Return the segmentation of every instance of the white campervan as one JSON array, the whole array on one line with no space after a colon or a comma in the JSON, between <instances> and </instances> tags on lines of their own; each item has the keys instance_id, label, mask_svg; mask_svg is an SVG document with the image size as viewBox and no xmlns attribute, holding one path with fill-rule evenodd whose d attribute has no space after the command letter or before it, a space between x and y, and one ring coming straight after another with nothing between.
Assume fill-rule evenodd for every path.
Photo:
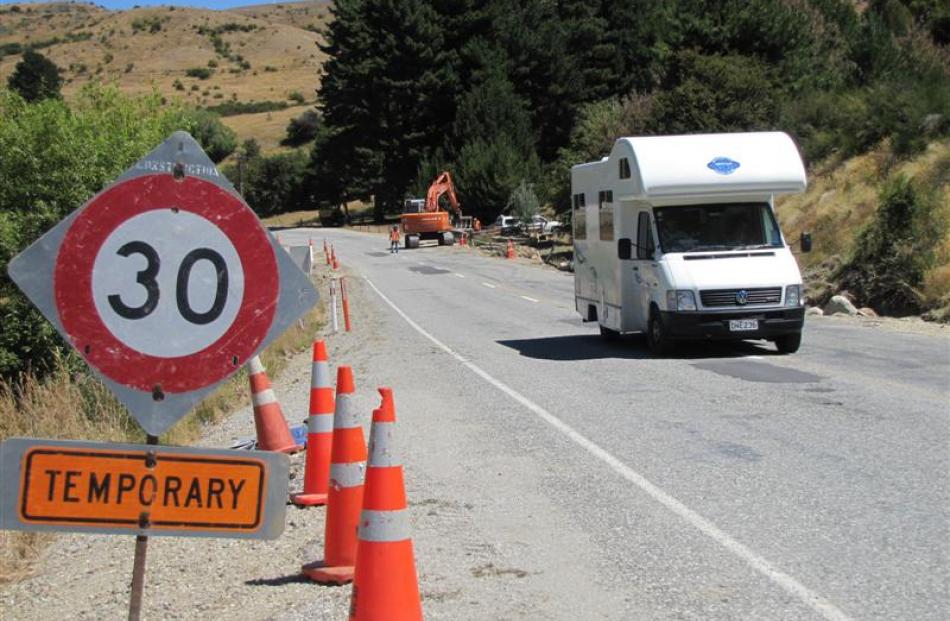
<instances>
[{"instance_id":1,"label":"white campervan","mask_svg":"<svg viewBox=\"0 0 950 621\"><path fill-rule=\"evenodd\" d=\"M770 339L783 354L799 349L803 324L802 279L795 258L784 240L773 212L774 196L805 191L805 168L792 138L781 132L745 133L619 138L607 158L571 168L576 308L585 321L597 321L604 336L610 339L621 333L645 331L650 349L659 354L673 341L685 339ZM810 236L802 235L801 250L810 250Z\"/></svg>"}]
</instances>

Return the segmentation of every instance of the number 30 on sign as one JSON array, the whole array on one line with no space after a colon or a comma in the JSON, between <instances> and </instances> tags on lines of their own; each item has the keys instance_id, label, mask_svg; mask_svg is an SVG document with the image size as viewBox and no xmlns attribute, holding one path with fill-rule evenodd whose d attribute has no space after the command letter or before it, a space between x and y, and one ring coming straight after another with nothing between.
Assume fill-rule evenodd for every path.
<instances>
[{"instance_id":1,"label":"number 30 on sign","mask_svg":"<svg viewBox=\"0 0 950 621\"><path fill-rule=\"evenodd\" d=\"M185 392L212 383L232 372L237 361L245 361L264 338L272 320L278 293L276 260L269 241L253 215L238 199L216 185L196 177L177 179L171 175L145 175L119 184L98 196L77 217L63 238L54 273L55 297L63 327L82 356L105 375L139 390L150 390L159 385L164 392Z\"/></svg>"}]
</instances>

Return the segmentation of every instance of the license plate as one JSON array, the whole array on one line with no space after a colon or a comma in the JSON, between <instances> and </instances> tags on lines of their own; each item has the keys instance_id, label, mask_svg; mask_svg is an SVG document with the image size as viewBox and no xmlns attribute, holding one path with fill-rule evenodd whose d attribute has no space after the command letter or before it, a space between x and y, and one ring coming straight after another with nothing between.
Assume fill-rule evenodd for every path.
<instances>
[{"instance_id":1,"label":"license plate","mask_svg":"<svg viewBox=\"0 0 950 621\"><path fill-rule=\"evenodd\" d=\"M729 320L729 327L730 331L751 331L758 330L758 319L744 319L742 320Z\"/></svg>"}]
</instances>

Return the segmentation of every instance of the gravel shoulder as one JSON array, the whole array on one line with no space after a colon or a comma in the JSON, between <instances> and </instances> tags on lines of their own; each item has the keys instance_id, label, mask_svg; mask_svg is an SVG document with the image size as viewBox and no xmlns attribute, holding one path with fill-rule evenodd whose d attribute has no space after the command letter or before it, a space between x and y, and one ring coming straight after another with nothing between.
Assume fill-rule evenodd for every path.
<instances>
[{"instance_id":1,"label":"gravel shoulder","mask_svg":"<svg viewBox=\"0 0 950 621\"><path fill-rule=\"evenodd\" d=\"M480 390L426 340L408 335L403 321L385 308L360 278L350 278L354 333L326 336L332 367L345 363L353 367L357 386L356 402L368 428L370 411L380 403L376 386L393 385L400 422L398 437L404 459L411 521L424 611L427 619L508 619L647 618L628 608L621 584L600 584L600 552L592 549L588 534L544 493L546 455L522 454L512 443L493 442L490 417L471 416L471 405L482 397ZM150 539L143 613L144 619L238 618L243 619L346 619L351 587L321 587L299 576L300 565L322 559L325 509L288 507L285 533L275 541L154 537ZM0 617L7 619L85 619L122 618L127 612L134 546L134 537L61 535L46 549L35 576L0 588ZM271 378L288 420L294 425L307 417L311 356L306 352L295 356L280 377ZM198 444L222 448L254 434L252 409L248 405L206 432ZM291 457L291 491L299 489L302 481L303 453ZM502 476L506 494L498 494Z\"/></svg>"}]
</instances>

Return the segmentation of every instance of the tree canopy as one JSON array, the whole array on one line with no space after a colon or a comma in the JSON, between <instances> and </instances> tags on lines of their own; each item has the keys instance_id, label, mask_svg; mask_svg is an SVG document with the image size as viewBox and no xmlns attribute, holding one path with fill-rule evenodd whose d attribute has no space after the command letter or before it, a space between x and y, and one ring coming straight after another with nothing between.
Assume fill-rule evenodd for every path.
<instances>
[{"instance_id":1,"label":"tree canopy","mask_svg":"<svg viewBox=\"0 0 950 621\"><path fill-rule=\"evenodd\" d=\"M795 135L808 159L851 154L889 137L903 153L919 149L926 140L918 130L928 117L927 131L941 135L950 129L950 55L946 46L950 12L937 0L873 0L862 12L847 0L676 0L662 3L634 0L338 0L322 47L329 57L318 94L323 123L312 150L304 191L317 204L334 205L353 198L374 198L378 217L397 210L406 196L420 193L439 170L452 169L466 211L488 221L505 208L508 195L522 183L535 183L541 201L566 211L567 166L604 153L619 135L781 129Z\"/></svg>"},{"instance_id":2,"label":"tree canopy","mask_svg":"<svg viewBox=\"0 0 950 621\"><path fill-rule=\"evenodd\" d=\"M10 89L15 91L28 103L50 98L59 98L63 81L57 65L43 55L28 47L23 53L22 58L16 65L13 72L8 79L8 85Z\"/></svg>"}]
</instances>

